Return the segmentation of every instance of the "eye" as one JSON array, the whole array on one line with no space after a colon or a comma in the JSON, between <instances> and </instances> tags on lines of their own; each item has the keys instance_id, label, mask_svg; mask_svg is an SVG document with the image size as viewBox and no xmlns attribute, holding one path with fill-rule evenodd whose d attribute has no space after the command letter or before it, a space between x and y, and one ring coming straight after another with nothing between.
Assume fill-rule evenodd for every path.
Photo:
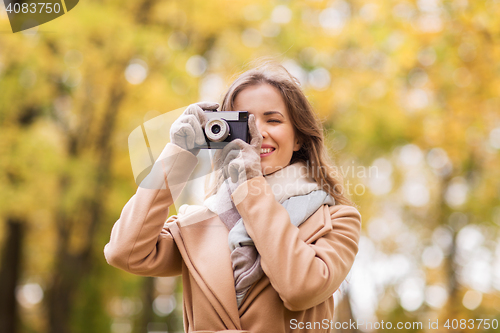
<instances>
[{"instance_id":1,"label":"eye","mask_svg":"<svg viewBox=\"0 0 500 333\"><path fill-rule=\"evenodd\" d=\"M282 123L282 121L277 119L270 119L266 122L277 123Z\"/></svg>"}]
</instances>

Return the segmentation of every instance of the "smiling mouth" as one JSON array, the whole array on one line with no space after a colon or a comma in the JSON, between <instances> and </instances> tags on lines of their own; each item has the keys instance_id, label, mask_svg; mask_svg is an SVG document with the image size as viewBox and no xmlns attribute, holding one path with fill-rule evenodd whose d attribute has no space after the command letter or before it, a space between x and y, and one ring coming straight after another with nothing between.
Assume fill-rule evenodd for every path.
<instances>
[{"instance_id":1,"label":"smiling mouth","mask_svg":"<svg viewBox=\"0 0 500 333\"><path fill-rule=\"evenodd\" d=\"M275 148L261 148L260 157L269 155L273 152L274 152Z\"/></svg>"}]
</instances>

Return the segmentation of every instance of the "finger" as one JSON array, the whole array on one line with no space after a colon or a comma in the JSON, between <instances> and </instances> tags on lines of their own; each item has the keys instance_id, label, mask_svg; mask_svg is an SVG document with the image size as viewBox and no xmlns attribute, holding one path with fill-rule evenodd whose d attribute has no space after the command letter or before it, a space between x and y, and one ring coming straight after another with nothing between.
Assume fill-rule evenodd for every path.
<instances>
[{"instance_id":1,"label":"finger","mask_svg":"<svg viewBox=\"0 0 500 333\"><path fill-rule=\"evenodd\" d=\"M238 180L239 176L239 172L240 166L237 162L234 162L230 164L228 168L230 178L232 183L236 183Z\"/></svg>"},{"instance_id":2,"label":"finger","mask_svg":"<svg viewBox=\"0 0 500 333\"><path fill-rule=\"evenodd\" d=\"M194 104L190 104L186 109L183 114L185 115L192 114L194 115L195 114L198 112L198 108L200 111L201 109L198 105Z\"/></svg>"},{"instance_id":3,"label":"finger","mask_svg":"<svg viewBox=\"0 0 500 333\"><path fill-rule=\"evenodd\" d=\"M215 110L219 107L219 103L213 102L208 102L204 101L204 102L195 103L203 110Z\"/></svg>"},{"instance_id":4,"label":"finger","mask_svg":"<svg viewBox=\"0 0 500 333\"><path fill-rule=\"evenodd\" d=\"M175 122L172 126L171 131L173 135L181 134L181 136L183 136L187 133L185 129L190 128L194 131L194 129L192 129L192 125L189 120L188 116L183 116L180 120Z\"/></svg>"},{"instance_id":5,"label":"finger","mask_svg":"<svg viewBox=\"0 0 500 333\"><path fill-rule=\"evenodd\" d=\"M193 142L200 146L206 143L206 141L202 127L199 122L199 121L195 115L187 115L185 121L189 123L193 129L194 135Z\"/></svg>"},{"instance_id":6,"label":"finger","mask_svg":"<svg viewBox=\"0 0 500 333\"><path fill-rule=\"evenodd\" d=\"M255 117L252 113L249 117L248 125L249 127L249 131L251 139L250 144L251 145L256 148L260 150L263 138L258 129L256 125Z\"/></svg>"},{"instance_id":7,"label":"finger","mask_svg":"<svg viewBox=\"0 0 500 333\"><path fill-rule=\"evenodd\" d=\"M222 164L222 168L224 176L225 180L226 179L231 176L231 166L238 157L241 151L237 150L232 150L225 156L223 161Z\"/></svg>"},{"instance_id":8,"label":"finger","mask_svg":"<svg viewBox=\"0 0 500 333\"><path fill-rule=\"evenodd\" d=\"M247 143L241 139L234 139L236 140L232 140L228 145L232 145L230 146L234 148L232 149L238 149L242 150L248 147L249 147L248 143Z\"/></svg>"},{"instance_id":9,"label":"finger","mask_svg":"<svg viewBox=\"0 0 500 333\"><path fill-rule=\"evenodd\" d=\"M241 158L241 154L239 154L238 158L233 159L229 164L228 169L228 173L233 183L240 182L244 181L245 175L245 163L243 159Z\"/></svg>"},{"instance_id":10,"label":"finger","mask_svg":"<svg viewBox=\"0 0 500 333\"><path fill-rule=\"evenodd\" d=\"M229 152L233 150L238 151L242 149L242 147L238 141L241 141L241 143L245 143L240 139L237 139L230 142L222 149L221 156L223 160L225 160L226 156Z\"/></svg>"},{"instance_id":11,"label":"finger","mask_svg":"<svg viewBox=\"0 0 500 333\"><path fill-rule=\"evenodd\" d=\"M223 163L221 154L222 150L221 149L217 149L213 154L212 158L213 170L214 171L221 169L223 167Z\"/></svg>"},{"instance_id":12,"label":"finger","mask_svg":"<svg viewBox=\"0 0 500 333\"><path fill-rule=\"evenodd\" d=\"M231 164L231 160L232 161L238 157L240 153L240 150L232 150L224 157L223 164L225 166L227 166Z\"/></svg>"},{"instance_id":13,"label":"finger","mask_svg":"<svg viewBox=\"0 0 500 333\"><path fill-rule=\"evenodd\" d=\"M193 114L190 114L183 116L180 120L181 123L185 123L192 127L196 137L196 139L199 139L200 135L204 140L203 130L201 125L197 116Z\"/></svg>"},{"instance_id":14,"label":"finger","mask_svg":"<svg viewBox=\"0 0 500 333\"><path fill-rule=\"evenodd\" d=\"M194 140L195 134L194 130L190 124L186 123L179 123L179 128L175 131L174 136L174 141L180 143L185 147L182 147L188 150L194 147Z\"/></svg>"},{"instance_id":15,"label":"finger","mask_svg":"<svg viewBox=\"0 0 500 333\"><path fill-rule=\"evenodd\" d=\"M198 118L193 114L185 114L187 115L183 115L179 120L180 123L185 123L190 125L194 127L194 125L197 125L198 127L202 127L201 126L198 121Z\"/></svg>"},{"instance_id":16,"label":"finger","mask_svg":"<svg viewBox=\"0 0 500 333\"><path fill-rule=\"evenodd\" d=\"M203 110L198 104L194 104L189 107L188 108L186 111L187 114L191 114L195 116L202 127L204 127L207 121L207 119Z\"/></svg>"},{"instance_id":17,"label":"finger","mask_svg":"<svg viewBox=\"0 0 500 333\"><path fill-rule=\"evenodd\" d=\"M231 147L228 143L223 149L216 149L216 150L213 156L213 159L215 170L218 170L226 166L227 168L226 160L231 152L231 151L238 152L239 152L239 147L234 145L231 145ZM228 161L233 158L234 158L234 156L230 156L228 160Z\"/></svg>"},{"instance_id":18,"label":"finger","mask_svg":"<svg viewBox=\"0 0 500 333\"><path fill-rule=\"evenodd\" d=\"M197 110L197 114L201 125L204 127L207 121L207 119L205 115L204 110L212 111L216 111L219 106L219 104L215 102L200 102L195 104L200 108Z\"/></svg>"}]
</instances>

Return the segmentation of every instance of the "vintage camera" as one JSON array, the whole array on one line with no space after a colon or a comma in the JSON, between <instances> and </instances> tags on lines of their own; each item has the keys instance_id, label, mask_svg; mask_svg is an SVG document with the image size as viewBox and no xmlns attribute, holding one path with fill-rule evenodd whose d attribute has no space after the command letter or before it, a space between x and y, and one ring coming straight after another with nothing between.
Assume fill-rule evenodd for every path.
<instances>
[{"instance_id":1,"label":"vintage camera","mask_svg":"<svg viewBox=\"0 0 500 333\"><path fill-rule=\"evenodd\" d=\"M129 151L133 174L137 185L141 183L150 172L156 160L160 155L168 141L170 128L174 121L185 112L185 107L183 107L160 115L145 122L133 130L130 134L128 138ZM196 147L218 149L223 148L227 143L235 139L241 139L249 143L248 116L250 115L245 111L223 111L219 112L209 111L204 111L208 121L204 128L206 143ZM210 172L202 168L198 172ZM201 176L193 174L194 179ZM205 152L208 158L208 152ZM206 134L208 130L208 137Z\"/></svg>"},{"instance_id":2,"label":"vintage camera","mask_svg":"<svg viewBox=\"0 0 500 333\"><path fill-rule=\"evenodd\" d=\"M231 141L236 139L240 139L248 143L249 143L248 118L249 115L247 111L205 111L204 113L207 119L204 129L206 144L196 147L198 148L217 149L221 149Z\"/></svg>"}]
</instances>

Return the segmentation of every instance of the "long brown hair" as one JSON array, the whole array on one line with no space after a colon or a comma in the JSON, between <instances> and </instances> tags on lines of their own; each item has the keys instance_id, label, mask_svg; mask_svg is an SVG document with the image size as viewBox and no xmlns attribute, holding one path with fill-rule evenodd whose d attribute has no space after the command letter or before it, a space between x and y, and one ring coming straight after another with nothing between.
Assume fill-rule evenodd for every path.
<instances>
[{"instance_id":1,"label":"long brown hair","mask_svg":"<svg viewBox=\"0 0 500 333\"><path fill-rule=\"evenodd\" d=\"M239 75L230 86L223 99L220 110L227 111L234 110L234 102L238 93L250 86L268 84L276 88L280 93L286 105L296 136L301 144L301 148L293 153L290 164L300 161L306 162L309 173L322 189L334 197L337 204L354 205L344 194L343 179L331 161L324 143L323 129L321 123L300 87L299 81L280 64L271 60L260 61L260 62L251 69ZM207 197L216 192L220 179L220 175L216 175L215 185L207 192Z\"/></svg>"}]
</instances>

